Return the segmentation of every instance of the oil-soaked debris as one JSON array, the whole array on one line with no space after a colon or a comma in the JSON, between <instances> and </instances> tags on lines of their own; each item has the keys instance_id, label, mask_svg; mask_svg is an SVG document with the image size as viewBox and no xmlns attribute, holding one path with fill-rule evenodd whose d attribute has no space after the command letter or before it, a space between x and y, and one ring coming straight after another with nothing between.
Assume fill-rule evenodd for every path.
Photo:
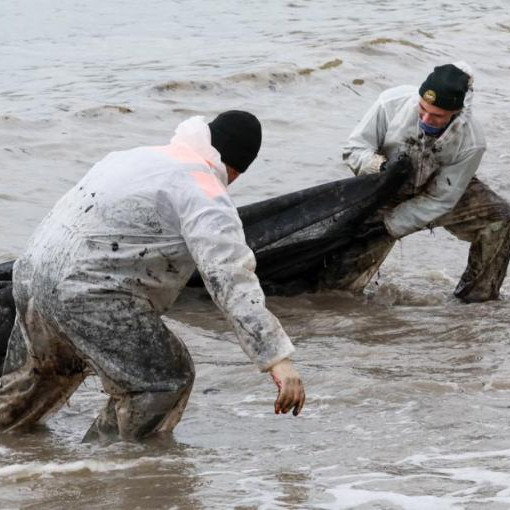
<instances>
[{"instance_id":1,"label":"oil-soaked debris","mask_svg":"<svg viewBox=\"0 0 510 510\"><path fill-rule=\"evenodd\" d=\"M427 32L423 30L419 29L416 32L423 35L428 38L430 39L434 39L434 36L431 32Z\"/></svg>"},{"instance_id":2,"label":"oil-soaked debris","mask_svg":"<svg viewBox=\"0 0 510 510\"><path fill-rule=\"evenodd\" d=\"M95 206L91 205L87 207L84 211L84 213L86 213L94 207Z\"/></svg>"},{"instance_id":3,"label":"oil-soaked debris","mask_svg":"<svg viewBox=\"0 0 510 510\"><path fill-rule=\"evenodd\" d=\"M119 244L117 242L113 242L111 245L112 252L113 250L114 252L118 250L119 248Z\"/></svg>"},{"instance_id":4,"label":"oil-soaked debris","mask_svg":"<svg viewBox=\"0 0 510 510\"><path fill-rule=\"evenodd\" d=\"M207 388L203 390L203 394L215 394L220 392L221 391L217 388L214 388L210 387L212 388Z\"/></svg>"},{"instance_id":5,"label":"oil-soaked debris","mask_svg":"<svg viewBox=\"0 0 510 510\"><path fill-rule=\"evenodd\" d=\"M134 112L134 110L126 106L114 105L104 105L102 106L86 109L76 113L75 115L79 117L86 118L97 118L102 117L108 114L113 114L117 113L124 114L130 114Z\"/></svg>"},{"instance_id":6,"label":"oil-soaked debris","mask_svg":"<svg viewBox=\"0 0 510 510\"><path fill-rule=\"evenodd\" d=\"M341 59L337 58L330 61L326 62L320 66L319 67L320 70L325 70L333 68L340 66L343 62Z\"/></svg>"},{"instance_id":7,"label":"oil-soaked debris","mask_svg":"<svg viewBox=\"0 0 510 510\"><path fill-rule=\"evenodd\" d=\"M404 39L381 38L377 38L369 41L370 45L393 44L398 44L404 46L408 46L417 49L423 49L423 46Z\"/></svg>"}]
</instances>

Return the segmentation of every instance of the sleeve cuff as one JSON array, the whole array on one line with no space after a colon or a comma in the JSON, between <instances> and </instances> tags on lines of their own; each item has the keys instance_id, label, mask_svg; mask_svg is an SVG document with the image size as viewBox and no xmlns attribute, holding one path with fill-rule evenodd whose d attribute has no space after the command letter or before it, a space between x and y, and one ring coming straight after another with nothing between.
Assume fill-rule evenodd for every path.
<instances>
[{"instance_id":1,"label":"sleeve cuff","mask_svg":"<svg viewBox=\"0 0 510 510\"><path fill-rule=\"evenodd\" d=\"M277 354L276 354L269 359L265 357L263 359L259 358L256 363L258 367L261 372L265 372L269 371L272 367L284 359L289 358L294 353L295 349L289 339L289 344Z\"/></svg>"}]
</instances>

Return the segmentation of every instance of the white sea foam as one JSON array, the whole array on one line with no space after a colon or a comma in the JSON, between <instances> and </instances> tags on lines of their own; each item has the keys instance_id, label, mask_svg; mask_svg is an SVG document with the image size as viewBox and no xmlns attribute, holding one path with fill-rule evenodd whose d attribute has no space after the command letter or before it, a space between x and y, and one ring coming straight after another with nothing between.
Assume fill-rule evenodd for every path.
<instances>
[{"instance_id":1,"label":"white sea foam","mask_svg":"<svg viewBox=\"0 0 510 510\"><path fill-rule=\"evenodd\" d=\"M442 469L436 474L427 473L422 475L400 476L391 476L384 473L367 473L360 475L351 475L338 478L351 480L346 483L340 484L326 491L335 497L335 502L329 507L337 510L354 509L358 506L373 503L394 505L403 510L451 510L465 509L467 504L475 505L482 500L486 503L510 504L510 474L499 471L468 467L466 468ZM413 492L417 491L416 487L430 487L430 480L438 479L437 490L443 492L447 480L452 481L452 489L447 493L441 496L433 496L426 493L428 489L423 489L424 494L408 495L385 489L366 489L367 484L381 484L400 487L406 482L413 482ZM468 482L472 485L462 484L457 488L455 482Z\"/></svg>"},{"instance_id":2,"label":"white sea foam","mask_svg":"<svg viewBox=\"0 0 510 510\"><path fill-rule=\"evenodd\" d=\"M449 510L463 508L456 505L459 501L454 498L448 498L429 496L409 496L388 491L373 491L355 488L352 483L330 489L327 492L333 495L336 499L335 503L330 506L336 510L353 509L360 505L371 503L387 503L395 505L403 510Z\"/></svg>"},{"instance_id":3,"label":"white sea foam","mask_svg":"<svg viewBox=\"0 0 510 510\"><path fill-rule=\"evenodd\" d=\"M434 282L445 282L452 285L456 283L456 280L449 275L445 269L440 270L433 270L425 271L423 276L427 279Z\"/></svg>"},{"instance_id":4,"label":"white sea foam","mask_svg":"<svg viewBox=\"0 0 510 510\"><path fill-rule=\"evenodd\" d=\"M141 466L165 464L171 463L174 461L167 457L142 457L132 461L113 462L109 461L100 461L92 459L81 460L72 462L52 462L48 463L34 462L19 464L14 464L0 467L0 479L14 479L16 480L37 477L44 477L81 472L100 473L130 470Z\"/></svg>"},{"instance_id":5,"label":"white sea foam","mask_svg":"<svg viewBox=\"0 0 510 510\"><path fill-rule=\"evenodd\" d=\"M443 455L435 454L428 455L424 454L419 454L407 457L398 463L401 464L412 464L421 466L427 462L432 461L444 460L453 461L475 460L482 459L504 457L510 457L510 449L506 449L502 450L497 450L461 453L457 454L447 454Z\"/></svg>"},{"instance_id":6,"label":"white sea foam","mask_svg":"<svg viewBox=\"0 0 510 510\"><path fill-rule=\"evenodd\" d=\"M473 467L469 467L465 468L447 469L440 471L450 474L452 479L459 481L470 481L475 483L480 486L500 488L497 492L498 498L507 500L510 503L510 473Z\"/></svg>"},{"instance_id":7,"label":"white sea foam","mask_svg":"<svg viewBox=\"0 0 510 510\"><path fill-rule=\"evenodd\" d=\"M466 505L471 505L492 503L510 506L510 473L497 468L491 469L487 467L488 460L510 458L510 449L440 455L439 453L414 455L404 459L396 464L401 466L412 465L428 469L423 474L397 475L379 472L367 473L359 473L331 478L329 485L335 485L326 491L335 497L335 502L328 507L336 510L354 509L361 505L372 504L393 505L404 510L455 510L467 508ZM417 493L423 486L423 494L406 495L399 492L403 486L413 487L412 492ZM435 493L444 493L440 496L428 494L431 484L436 486ZM454 462L461 464L469 462L468 466L451 467ZM399 488L392 492L392 487ZM377 485L381 488L372 488Z\"/></svg>"}]
</instances>

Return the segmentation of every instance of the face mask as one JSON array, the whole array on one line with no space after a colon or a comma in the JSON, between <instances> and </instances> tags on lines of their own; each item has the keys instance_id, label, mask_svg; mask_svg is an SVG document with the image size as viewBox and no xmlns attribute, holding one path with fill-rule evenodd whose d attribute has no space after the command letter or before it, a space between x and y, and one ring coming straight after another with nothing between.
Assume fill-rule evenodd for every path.
<instances>
[{"instance_id":1,"label":"face mask","mask_svg":"<svg viewBox=\"0 0 510 510\"><path fill-rule=\"evenodd\" d=\"M432 126L431 126L425 123L420 120L419 122L419 126L422 131L427 135L432 136L438 136L442 134L445 131L446 127L440 128Z\"/></svg>"}]
</instances>

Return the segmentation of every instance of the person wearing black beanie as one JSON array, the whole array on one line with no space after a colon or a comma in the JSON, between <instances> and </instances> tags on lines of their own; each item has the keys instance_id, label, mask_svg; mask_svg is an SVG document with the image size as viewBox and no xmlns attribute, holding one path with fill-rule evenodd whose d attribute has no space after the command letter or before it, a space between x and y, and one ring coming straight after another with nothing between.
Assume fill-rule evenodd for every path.
<instances>
[{"instance_id":1,"label":"person wearing black beanie","mask_svg":"<svg viewBox=\"0 0 510 510\"><path fill-rule=\"evenodd\" d=\"M90 372L98 374L110 398L86 434L83 440L137 440L161 432L169 433L180 420L193 387L195 372L192 358L185 345L162 321L160 316L170 309L196 268L212 298L234 330L244 352L261 371L269 373L277 391L274 413L299 415L306 399L302 379L290 360L295 348L278 320L265 305L265 296L255 272L256 259L246 240L237 209L228 194L227 185L250 165L261 147L261 126L255 116L247 112L227 111L208 124L199 115L180 122L169 144L113 152L97 163L56 205L39 227L14 266L12 286L17 315L7 345L0 381L0 432L19 430L58 410Z\"/></svg>"},{"instance_id":2,"label":"person wearing black beanie","mask_svg":"<svg viewBox=\"0 0 510 510\"><path fill-rule=\"evenodd\" d=\"M208 124L211 134L211 145L220 152L221 159L224 163L239 173L244 173L257 156L261 145L262 137L262 131L260 122L254 115L248 112L236 110L231 110L219 114L213 121Z\"/></svg>"},{"instance_id":3,"label":"person wearing black beanie","mask_svg":"<svg viewBox=\"0 0 510 510\"><path fill-rule=\"evenodd\" d=\"M469 87L469 76L459 68L452 64L443 65L435 67L433 72L429 74L426 79L419 88L419 94L427 103L448 111L460 111L464 105L464 99Z\"/></svg>"},{"instance_id":4,"label":"person wearing black beanie","mask_svg":"<svg viewBox=\"0 0 510 510\"><path fill-rule=\"evenodd\" d=\"M364 286L376 272L396 240L420 230L442 226L459 238L471 243L468 266L454 292L457 297L467 302L497 299L510 260L510 205L474 176L487 146L481 126L472 113L473 73L470 67L463 62L436 66L419 87L405 85L385 90L352 132L343 153L343 159L355 174L383 172L387 165L404 153L411 157L412 167L408 181L393 199L393 206L380 211L364 225L359 226L360 233L374 231L379 232L378 240L366 248L360 260L358 275L350 275L340 287L355 290Z\"/></svg>"}]
</instances>

